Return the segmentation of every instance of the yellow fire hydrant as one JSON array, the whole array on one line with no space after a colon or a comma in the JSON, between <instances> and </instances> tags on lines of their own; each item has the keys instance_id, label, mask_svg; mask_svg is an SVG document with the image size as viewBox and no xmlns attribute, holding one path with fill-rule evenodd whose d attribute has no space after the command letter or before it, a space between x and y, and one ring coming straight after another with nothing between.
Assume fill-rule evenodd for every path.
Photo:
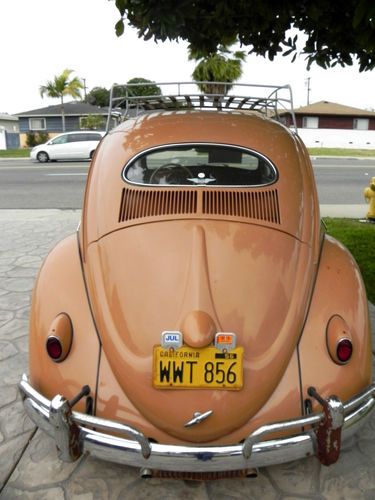
<instances>
[{"instance_id":1,"label":"yellow fire hydrant","mask_svg":"<svg viewBox=\"0 0 375 500\"><path fill-rule=\"evenodd\" d=\"M369 187L364 188L364 196L367 203L369 203L369 210L367 214L367 219L372 222L375 222L375 177L372 177Z\"/></svg>"}]
</instances>

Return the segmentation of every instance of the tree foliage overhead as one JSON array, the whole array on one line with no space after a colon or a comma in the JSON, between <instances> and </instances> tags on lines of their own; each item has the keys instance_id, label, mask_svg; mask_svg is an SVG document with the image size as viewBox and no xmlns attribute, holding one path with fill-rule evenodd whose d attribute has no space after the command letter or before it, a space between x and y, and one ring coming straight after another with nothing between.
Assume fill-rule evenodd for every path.
<instances>
[{"instance_id":1,"label":"tree foliage overhead","mask_svg":"<svg viewBox=\"0 0 375 500\"><path fill-rule=\"evenodd\" d=\"M234 2L223 0L180 0L177 7L175 0L116 0L116 4L121 16L115 27L118 36L123 35L125 19L138 30L139 37L148 40L152 38L156 41L175 40L181 39L187 41L191 50L200 51L208 55L216 52L219 45L229 45L238 39L241 44L249 47L249 53L265 56L272 60L279 53L297 55L297 40L304 32L302 53L306 56L308 69L314 61L321 67L326 68L339 64L343 66L352 64L354 60L358 60L360 71L375 68L375 0L345 0L345 2L335 2L331 0L302 0L298 2L290 0L238 0ZM301 32L292 39L287 33L290 28L296 28Z\"/></svg>"}]
</instances>

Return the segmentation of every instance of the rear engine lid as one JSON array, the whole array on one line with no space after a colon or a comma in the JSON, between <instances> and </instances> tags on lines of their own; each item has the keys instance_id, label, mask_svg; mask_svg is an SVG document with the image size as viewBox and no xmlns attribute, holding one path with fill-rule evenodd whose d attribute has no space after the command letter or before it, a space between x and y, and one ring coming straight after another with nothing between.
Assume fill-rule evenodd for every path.
<instances>
[{"instance_id":1,"label":"rear engine lid","mask_svg":"<svg viewBox=\"0 0 375 500\"><path fill-rule=\"evenodd\" d=\"M106 356L123 391L143 415L158 428L181 439L196 442L213 440L238 428L254 416L268 400L285 372L301 332L315 270L312 248L283 232L256 225L214 220L177 220L137 225L111 233L89 247L87 267L88 282L93 309ZM161 344L161 336L164 331L181 332L183 344L197 351L214 343L216 332L229 332L235 335L237 346L243 349L243 385L233 390L222 388L187 389L172 385L168 388L154 388L155 374L154 347ZM197 412L213 411L205 425L184 426ZM216 373L224 365L209 365L208 369ZM166 362L164 369L174 370L172 359Z\"/></svg>"}]
</instances>

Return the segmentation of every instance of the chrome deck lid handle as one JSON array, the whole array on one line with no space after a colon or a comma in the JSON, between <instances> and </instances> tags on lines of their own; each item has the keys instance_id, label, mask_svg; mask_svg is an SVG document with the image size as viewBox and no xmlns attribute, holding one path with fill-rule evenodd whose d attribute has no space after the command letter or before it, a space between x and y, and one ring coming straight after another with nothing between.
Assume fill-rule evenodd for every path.
<instances>
[{"instance_id":1,"label":"chrome deck lid handle","mask_svg":"<svg viewBox=\"0 0 375 500\"><path fill-rule=\"evenodd\" d=\"M186 427L190 427L200 423L206 419L213 414L213 410L209 410L203 413L199 412L195 412L193 418L183 425Z\"/></svg>"}]
</instances>

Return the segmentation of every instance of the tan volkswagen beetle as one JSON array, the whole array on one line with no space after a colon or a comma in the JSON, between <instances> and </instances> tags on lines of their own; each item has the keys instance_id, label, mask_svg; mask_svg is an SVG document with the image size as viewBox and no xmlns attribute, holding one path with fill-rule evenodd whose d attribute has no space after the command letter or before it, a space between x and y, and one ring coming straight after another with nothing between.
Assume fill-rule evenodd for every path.
<instances>
[{"instance_id":1,"label":"tan volkswagen beetle","mask_svg":"<svg viewBox=\"0 0 375 500\"><path fill-rule=\"evenodd\" d=\"M297 133L276 121L283 106L292 117L290 98L279 98L288 87L266 87L266 97L260 97L257 86L246 95L189 93L180 83L176 91L156 97L126 97L127 119L102 139L89 169L81 223L78 232L59 243L46 258L36 283L31 307L29 376L24 375L20 385L26 411L35 423L55 439L61 459L71 461L86 453L107 460L139 467L143 476L161 475L190 478L215 478L250 474L258 468L314 455L326 466L338 460L341 443L356 432L374 408L375 387L372 382L370 329L366 294L358 267L346 249L322 230L315 184L309 156Z\"/></svg>"}]
</instances>

